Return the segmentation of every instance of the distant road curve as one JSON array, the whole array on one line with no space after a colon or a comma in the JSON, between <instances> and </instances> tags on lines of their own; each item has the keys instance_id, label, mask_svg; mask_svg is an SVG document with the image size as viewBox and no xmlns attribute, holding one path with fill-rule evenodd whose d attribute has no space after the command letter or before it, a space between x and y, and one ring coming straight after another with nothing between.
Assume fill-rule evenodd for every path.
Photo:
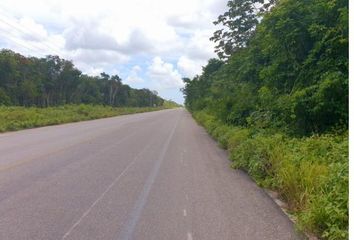
<instances>
[{"instance_id":1,"label":"distant road curve","mask_svg":"<svg viewBox=\"0 0 354 240\"><path fill-rule=\"evenodd\" d=\"M0 240L49 240L53 239L92 240L100 239L137 240L216 240L299 239L291 222L271 199L245 174L230 168L226 152L220 149L201 127L197 125L188 112L181 108L177 109L130 115L0 134Z\"/></svg>"}]
</instances>

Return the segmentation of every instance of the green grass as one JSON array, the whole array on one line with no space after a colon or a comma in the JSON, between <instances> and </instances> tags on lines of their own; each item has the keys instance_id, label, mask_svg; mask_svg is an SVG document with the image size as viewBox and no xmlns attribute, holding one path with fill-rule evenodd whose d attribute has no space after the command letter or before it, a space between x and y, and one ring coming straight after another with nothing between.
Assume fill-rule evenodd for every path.
<instances>
[{"instance_id":1,"label":"green grass","mask_svg":"<svg viewBox=\"0 0 354 240\"><path fill-rule=\"evenodd\" d=\"M201 111L193 114L197 121L204 126L209 133L217 140L222 147L228 149L232 163L232 167L247 171L260 186L277 191L283 200L287 202L289 207L288 212L295 216L298 228L306 232L314 234L324 239L348 239L348 181L349 177L348 162L348 133L323 135L300 138L294 138L281 133L277 133L248 128L240 128L223 124L215 118L205 112Z\"/></svg>"},{"instance_id":2,"label":"green grass","mask_svg":"<svg viewBox=\"0 0 354 240\"><path fill-rule=\"evenodd\" d=\"M65 105L61 106L44 108L32 107L20 107L14 106L8 107L4 106L0 106L0 132L11 131L29 128L59 124L87 120L110 117L121 115L145 112L166 109L166 107L144 107L140 108L132 107L118 107L120 108L98 105Z\"/></svg>"}]
</instances>

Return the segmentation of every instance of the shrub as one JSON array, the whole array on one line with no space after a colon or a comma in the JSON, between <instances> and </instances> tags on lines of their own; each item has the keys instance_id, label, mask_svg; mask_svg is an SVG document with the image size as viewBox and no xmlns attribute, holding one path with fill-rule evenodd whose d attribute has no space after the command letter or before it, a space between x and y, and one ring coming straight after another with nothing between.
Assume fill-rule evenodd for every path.
<instances>
[{"instance_id":1,"label":"shrub","mask_svg":"<svg viewBox=\"0 0 354 240\"><path fill-rule=\"evenodd\" d=\"M278 191L283 199L288 203L289 209L298 218L298 226L305 231L312 232L325 239L348 239L348 181L349 177L348 162L348 133L320 135L314 135L309 137L295 138L282 134L257 129L233 127L223 124L203 111L194 114L198 121L205 126L209 133L230 151L231 167L243 169L251 175L259 185Z\"/></svg>"},{"instance_id":2,"label":"shrub","mask_svg":"<svg viewBox=\"0 0 354 240\"><path fill-rule=\"evenodd\" d=\"M80 105L66 105L55 107L42 108L34 107L12 107L0 106L0 132L11 131L28 128L58 124L63 123L74 122L93 119L116 116L118 115L152 111L164 109L164 107L151 107L135 108L133 107L119 108L97 105L86 105L82 104Z\"/></svg>"}]
</instances>

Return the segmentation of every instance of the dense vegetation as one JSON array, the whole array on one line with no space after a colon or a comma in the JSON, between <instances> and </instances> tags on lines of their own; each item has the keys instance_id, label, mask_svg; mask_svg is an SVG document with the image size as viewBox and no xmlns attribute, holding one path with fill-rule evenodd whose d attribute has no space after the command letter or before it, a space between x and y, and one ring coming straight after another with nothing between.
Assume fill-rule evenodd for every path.
<instances>
[{"instance_id":1,"label":"dense vegetation","mask_svg":"<svg viewBox=\"0 0 354 240\"><path fill-rule=\"evenodd\" d=\"M348 0L284 0L264 2L260 0L231 0L228 4L229 10L214 23L223 25L222 29L217 31L211 39L218 43L216 51L222 60L211 59L203 69L203 73L191 79L184 79L186 85L183 90L185 97L185 104L195 117L230 153L233 167L244 169L262 186L276 190L289 205L289 212L296 216L299 228L325 239L348 239L348 80Z\"/></svg>"},{"instance_id":2,"label":"dense vegetation","mask_svg":"<svg viewBox=\"0 0 354 240\"><path fill-rule=\"evenodd\" d=\"M157 107L116 107L95 105L73 104L71 105L65 105L53 107L48 107L44 108L34 107L8 106L0 106L0 132L10 131L29 128L52 125L79 121L110 117L127 114L137 113L160 110L168 108L175 107L170 105Z\"/></svg>"},{"instance_id":3,"label":"dense vegetation","mask_svg":"<svg viewBox=\"0 0 354 240\"><path fill-rule=\"evenodd\" d=\"M296 138L275 130L264 131L254 127L243 127L226 124L218 119L211 113L206 110L192 112L194 116L223 147L229 150L232 167L242 169L248 172L260 186L277 191L282 199L288 203L288 212L296 217L297 226L308 233L317 235L324 239L348 239L348 180L349 176L348 161L348 133L340 134L332 133L308 137Z\"/></svg>"},{"instance_id":4,"label":"dense vegetation","mask_svg":"<svg viewBox=\"0 0 354 240\"><path fill-rule=\"evenodd\" d=\"M151 91L148 89L135 89L123 84L119 76L115 75L111 76L105 73L101 73L100 77L94 76L90 76L83 74L74 66L72 62L62 59L57 56L48 56L44 58L26 57L12 51L4 49L0 51L0 132L57 124L92 119L115 116L124 114L135 113L178 107L179 105L170 100L165 100L158 96L156 91Z\"/></svg>"},{"instance_id":5,"label":"dense vegetation","mask_svg":"<svg viewBox=\"0 0 354 240\"><path fill-rule=\"evenodd\" d=\"M163 106L164 100L157 95L157 92L146 89L134 89L124 84L119 76L115 75L111 76L105 73L101 73L99 77L90 76L83 74L75 67L71 61L65 60L57 56L48 56L44 58L26 57L12 51L4 49L0 51L0 105L33 106L43 107L56 106L67 104L90 104L107 105L117 107L127 106L134 107Z\"/></svg>"}]
</instances>

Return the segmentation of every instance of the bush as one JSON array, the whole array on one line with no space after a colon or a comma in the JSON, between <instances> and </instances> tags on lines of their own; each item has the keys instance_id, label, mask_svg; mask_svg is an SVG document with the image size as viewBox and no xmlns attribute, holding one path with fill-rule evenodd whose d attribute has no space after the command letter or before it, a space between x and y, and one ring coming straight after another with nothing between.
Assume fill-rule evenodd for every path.
<instances>
[{"instance_id":1,"label":"bush","mask_svg":"<svg viewBox=\"0 0 354 240\"><path fill-rule=\"evenodd\" d=\"M66 123L107 117L111 117L119 115L152 111L164 109L164 107L149 107L137 108L131 107L119 108L97 105L86 105L82 104L80 105L66 105L55 107L42 108L34 107L12 107L0 106L0 132L11 131L28 128Z\"/></svg>"},{"instance_id":2,"label":"bush","mask_svg":"<svg viewBox=\"0 0 354 240\"><path fill-rule=\"evenodd\" d=\"M227 148L230 150L236 149L238 146L250 136L250 132L248 129L244 128L235 128L230 134L227 144Z\"/></svg>"},{"instance_id":3,"label":"bush","mask_svg":"<svg viewBox=\"0 0 354 240\"><path fill-rule=\"evenodd\" d=\"M275 134L271 131L260 131L256 129L233 127L223 124L202 110L194 114L198 121L205 126L209 133L229 150L232 167L242 169L249 173L259 185L278 191L283 199L288 203L289 209L297 218L298 226L305 231L311 232L326 239L348 239L348 181L349 177L348 162L348 133L340 134L315 135L310 137L295 138L282 134Z\"/></svg>"}]
</instances>

